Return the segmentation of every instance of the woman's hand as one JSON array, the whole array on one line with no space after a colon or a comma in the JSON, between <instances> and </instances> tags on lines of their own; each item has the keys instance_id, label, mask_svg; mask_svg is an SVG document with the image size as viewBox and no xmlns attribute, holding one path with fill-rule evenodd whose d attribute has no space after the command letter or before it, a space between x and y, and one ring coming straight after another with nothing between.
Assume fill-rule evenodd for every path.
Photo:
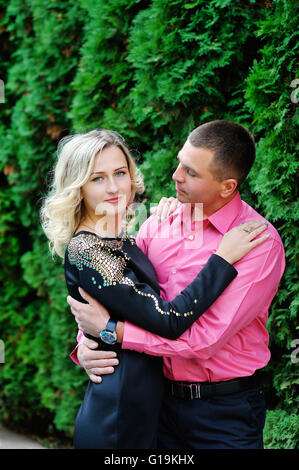
<instances>
[{"instance_id":1,"label":"woman's hand","mask_svg":"<svg viewBox=\"0 0 299 470\"><path fill-rule=\"evenodd\" d=\"M157 207L156 207L151 210L152 214L155 214L158 218L158 220L162 221L166 218L178 208L181 204L176 198L172 197L169 198L163 197L160 201Z\"/></svg>"},{"instance_id":2,"label":"woman's hand","mask_svg":"<svg viewBox=\"0 0 299 470\"><path fill-rule=\"evenodd\" d=\"M266 222L253 220L233 228L224 235L215 254L220 256L230 263L233 264L239 260L255 247L264 242L269 238L271 234L267 234L259 238L255 239L256 237L266 229L268 225Z\"/></svg>"},{"instance_id":3,"label":"woman's hand","mask_svg":"<svg viewBox=\"0 0 299 470\"><path fill-rule=\"evenodd\" d=\"M107 323L110 318L110 315L106 308L93 298L85 291L79 286L79 291L81 296L88 302L87 304L79 302L70 296L67 297L67 301L71 308L73 314L80 330L95 337L99 337L102 330L106 327Z\"/></svg>"}]
</instances>

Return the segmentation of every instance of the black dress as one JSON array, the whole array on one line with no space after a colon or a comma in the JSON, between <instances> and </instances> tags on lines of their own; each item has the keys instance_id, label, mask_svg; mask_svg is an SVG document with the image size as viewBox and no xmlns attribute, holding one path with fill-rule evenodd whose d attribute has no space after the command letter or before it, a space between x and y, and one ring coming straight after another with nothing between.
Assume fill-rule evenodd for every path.
<instances>
[{"instance_id":1,"label":"black dress","mask_svg":"<svg viewBox=\"0 0 299 470\"><path fill-rule=\"evenodd\" d=\"M149 260L137 246L133 239L103 239L90 232L81 231L74 235L67 248L65 256L65 274L67 286L71 297L85 303L78 291L79 286L104 305L115 320L127 320L151 332L170 339L176 339L196 320L207 310L238 273L235 268L218 255L212 255L205 266L191 283L171 303L159 297L159 287L154 269ZM119 362L114 373L103 377L102 383L96 384L90 381L82 404L76 419L74 441L75 448L112 449L146 449L155 448L158 423L163 390L162 358L122 349L120 345L109 346L97 338L86 335L99 343L99 349L117 350Z\"/></svg>"}]
</instances>

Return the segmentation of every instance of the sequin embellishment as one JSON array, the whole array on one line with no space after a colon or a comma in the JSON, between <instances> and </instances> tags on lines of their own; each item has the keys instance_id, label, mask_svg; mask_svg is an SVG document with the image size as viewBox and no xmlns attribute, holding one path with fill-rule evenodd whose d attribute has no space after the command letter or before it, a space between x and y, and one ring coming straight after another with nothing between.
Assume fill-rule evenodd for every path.
<instances>
[{"instance_id":1,"label":"sequin embellishment","mask_svg":"<svg viewBox=\"0 0 299 470\"><path fill-rule=\"evenodd\" d=\"M123 270L129 258L123 251L121 256L118 252L122 245L120 241L114 240L102 240L95 236L91 235L81 234L71 240L68 246L68 257L70 263L76 265L78 270L83 270L84 265L85 266L95 270L100 273L103 279L103 287L114 285L117 283L123 283ZM91 277L91 283L96 284L95 277Z\"/></svg>"},{"instance_id":2,"label":"sequin embellishment","mask_svg":"<svg viewBox=\"0 0 299 470\"><path fill-rule=\"evenodd\" d=\"M180 316L189 316L195 313L191 311L182 314L170 309L167 312L160 308L157 297L151 293L140 291L136 286L132 279L124 276L124 269L130 259L126 252L120 251L122 247L122 242L115 240L100 239L90 234L82 234L72 238L68 246L68 254L69 262L77 267L78 270L83 270L85 266L95 270L103 277L103 284L97 287L100 288L119 284L131 286L136 293L146 298L151 298L155 305L156 310L161 314ZM91 281L95 286L96 280L93 275Z\"/></svg>"}]
</instances>

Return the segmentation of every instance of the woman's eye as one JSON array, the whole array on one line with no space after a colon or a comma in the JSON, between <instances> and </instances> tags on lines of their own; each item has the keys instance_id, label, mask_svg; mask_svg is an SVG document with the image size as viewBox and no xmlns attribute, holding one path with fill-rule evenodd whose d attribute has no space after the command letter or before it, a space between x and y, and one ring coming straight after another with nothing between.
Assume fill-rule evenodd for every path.
<instances>
[{"instance_id":1,"label":"woman's eye","mask_svg":"<svg viewBox=\"0 0 299 470\"><path fill-rule=\"evenodd\" d=\"M122 176L126 174L124 171L120 171L115 174L118 176Z\"/></svg>"},{"instance_id":2,"label":"woman's eye","mask_svg":"<svg viewBox=\"0 0 299 470\"><path fill-rule=\"evenodd\" d=\"M99 177L101 176L97 177L92 180L93 182L102 181L103 179L103 177Z\"/></svg>"}]
</instances>

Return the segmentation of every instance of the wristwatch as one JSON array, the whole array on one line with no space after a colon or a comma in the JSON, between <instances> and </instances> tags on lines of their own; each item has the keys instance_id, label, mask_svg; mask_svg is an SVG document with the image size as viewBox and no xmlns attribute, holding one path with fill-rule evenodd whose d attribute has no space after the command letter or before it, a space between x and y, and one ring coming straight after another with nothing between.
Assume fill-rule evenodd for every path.
<instances>
[{"instance_id":1,"label":"wristwatch","mask_svg":"<svg viewBox=\"0 0 299 470\"><path fill-rule=\"evenodd\" d=\"M104 330L101 331L100 336L100 337L104 343L105 342L106 344L113 345L116 343L117 339L116 330L115 332L116 326L116 322L110 318Z\"/></svg>"}]
</instances>

